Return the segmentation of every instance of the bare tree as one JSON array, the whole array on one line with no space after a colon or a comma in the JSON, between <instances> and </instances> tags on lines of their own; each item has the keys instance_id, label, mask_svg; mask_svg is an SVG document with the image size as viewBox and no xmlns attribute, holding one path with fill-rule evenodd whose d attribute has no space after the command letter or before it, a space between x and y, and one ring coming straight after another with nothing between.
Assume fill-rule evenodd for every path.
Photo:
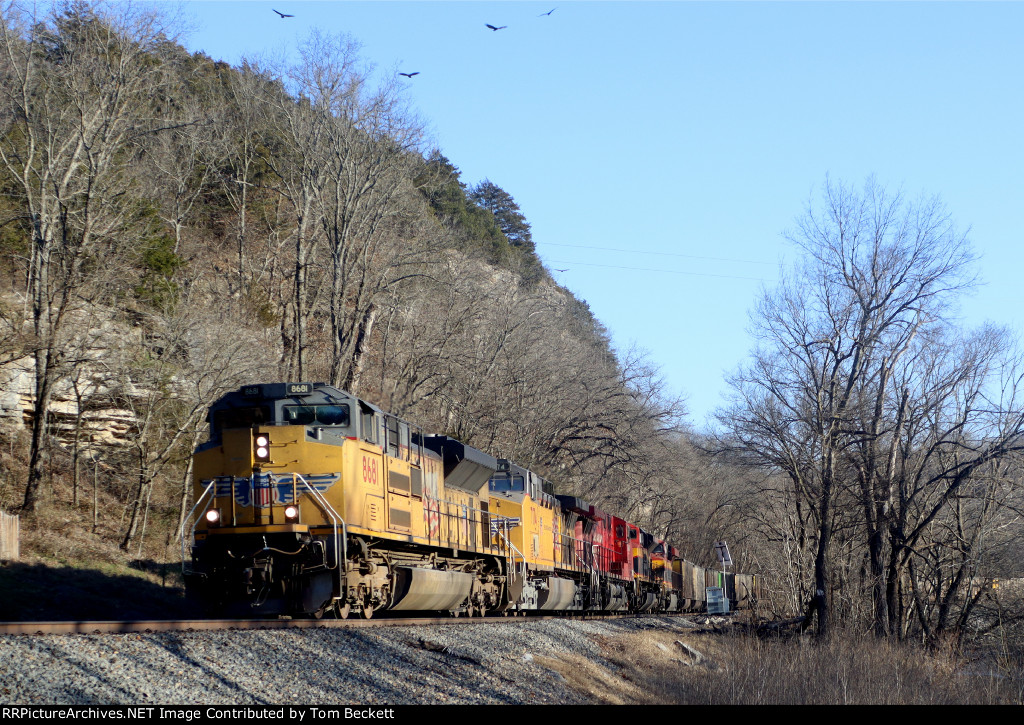
<instances>
[{"instance_id":1,"label":"bare tree","mask_svg":"<svg viewBox=\"0 0 1024 725\"><path fill-rule=\"evenodd\" d=\"M61 367L61 350L68 314L94 266L89 262L114 254L131 219L130 177L125 173L125 158L138 137L152 125L149 103L159 82L159 73L146 55L164 37L154 18L126 7L101 11L83 4L57 10L44 21L13 3L5 6L0 21L0 52L3 56L0 96L5 127L0 134L0 159L17 194L30 231L29 296L36 343L34 420L24 510L34 512L44 474L45 433L53 384Z\"/></svg>"},{"instance_id":2,"label":"bare tree","mask_svg":"<svg viewBox=\"0 0 1024 725\"><path fill-rule=\"evenodd\" d=\"M895 451L907 441L909 391L895 386L894 378L922 343L950 325L948 316L957 294L972 283L968 244L936 199L912 203L886 192L869 180L860 196L842 185L826 183L821 210L810 205L791 239L804 254L803 264L763 298L752 318L760 341L752 362L733 377L734 404L718 416L737 449L755 463L784 472L790 481L793 510L813 535L814 589L807 612L816 615L819 635L830 632L833 538L837 526L866 526L871 576L875 593L876 625L889 620L884 613L884 570L881 535L891 519ZM984 457L1004 454L1018 445L1019 429L1010 424L1005 436ZM845 504L859 500L863 521ZM860 480L859 499L845 499ZM965 475L981 463L957 468Z\"/></svg>"},{"instance_id":3,"label":"bare tree","mask_svg":"<svg viewBox=\"0 0 1024 725\"><path fill-rule=\"evenodd\" d=\"M464 338L477 325L488 300L485 291L472 281L478 266L449 252L444 255L444 260L432 266L429 277L424 276L402 290L402 295L396 288L381 301L382 323L379 327L380 375L377 385L383 405L397 414L406 416L419 414L427 419L434 418L429 412L434 401L438 400L452 380L451 374L464 354Z\"/></svg>"},{"instance_id":4,"label":"bare tree","mask_svg":"<svg viewBox=\"0 0 1024 725\"><path fill-rule=\"evenodd\" d=\"M236 291L244 289L247 282L247 256L251 224L249 218L253 195L262 175L265 156L263 148L265 111L268 79L253 65L246 62L239 71L229 70L221 75L224 107L214 112L214 143L204 146L207 155L206 162L218 171L221 190L234 213L237 271Z\"/></svg>"},{"instance_id":5,"label":"bare tree","mask_svg":"<svg viewBox=\"0 0 1024 725\"><path fill-rule=\"evenodd\" d=\"M127 551L134 541L140 543L155 483L182 458L187 459L206 422L205 414L212 401L226 392L267 373L272 366L260 361L273 360L271 355L253 354L264 346L259 335L223 318L223 310L214 311L202 303L201 292L194 292L174 307L150 312L142 340L128 340L114 366L118 379L112 394L119 406L133 412L134 430L130 440L136 476L128 524L120 546ZM191 481L185 480L179 494L179 520L184 518L187 497L191 490Z\"/></svg>"},{"instance_id":6,"label":"bare tree","mask_svg":"<svg viewBox=\"0 0 1024 725\"><path fill-rule=\"evenodd\" d=\"M149 183L148 196L159 201L161 219L172 229L174 240L173 252L181 255L184 231L204 193L208 193L216 168L209 157L213 148L213 120L208 118L201 103L176 84L175 93L180 95L175 112L177 117L170 122L172 127L155 136L147 155L148 162L157 173L145 178Z\"/></svg>"},{"instance_id":7,"label":"bare tree","mask_svg":"<svg viewBox=\"0 0 1024 725\"><path fill-rule=\"evenodd\" d=\"M322 158L327 129L332 120L328 102L319 97L330 92L320 89L316 77L308 78L302 73L303 66L297 71L291 71L290 81L309 93L294 99L282 93L273 98L272 112L267 114L268 124L285 143L278 154L266 154L267 163L279 179L278 189L288 205L293 253L290 326L288 319L282 319L282 337L284 344L284 376L302 380L307 372L307 352L309 345L307 328L311 311L315 307L321 285L309 284L310 266L320 239L316 206L318 197L326 182L327 171Z\"/></svg>"},{"instance_id":8,"label":"bare tree","mask_svg":"<svg viewBox=\"0 0 1024 725\"><path fill-rule=\"evenodd\" d=\"M421 126L408 109L397 84L391 82L370 90L369 69L361 67L356 43L344 36L330 37L315 33L300 50L303 60L293 76L296 94L329 119L317 161L325 170L324 184L317 197L319 218L322 228L330 289L328 308L332 350L329 377L332 383L348 389L357 388L364 352L379 312L378 301L387 289L409 277L405 268L423 262L421 240L396 233L415 216L410 206L411 182L422 138Z\"/></svg>"},{"instance_id":9,"label":"bare tree","mask_svg":"<svg viewBox=\"0 0 1024 725\"><path fill-rule=\"evenodd\" d=\"M656 370L638 353L617 362L598 328L566 294L541 286L520 284L520 277L451 254L446 263L432 266L430 279L385 307L380 388L389 407L433 422L446 433L550 476L562 492L571 492L628 514L652 531L668 531L680 518L668 502L690 472L678 464L678 433L684 409L681 400L667 394Z\"/></svg>"},{"instance_id":10,"label":"bare tree","mask_svg":"<svg viewBox=\"0 0 1024 725\"><path fill-rule=\"evenodd\" d=\"M957 334L943 330L920 338L895 373L892 400L872 407L889 409L885 427L892 431L888 436L856 441L849 451L864 509L870 557L882 560L881 572L873 569L876 628L880 633L906 633L909 609L899 596L901 581L909 576L913 582L913 605L921 630L930 640L942 636L947 629L961 630L974 605L966 595L974 576L984 575L985 544L1012 497L1011 472L1019 463L1024 427L1020 402L1021 359L1006 331L988 325L974 332ZM930 581L926 587L921 586L923 572ZM962 607L959 616L951 616L957 606Z\"/></svg>"}]
</instances>

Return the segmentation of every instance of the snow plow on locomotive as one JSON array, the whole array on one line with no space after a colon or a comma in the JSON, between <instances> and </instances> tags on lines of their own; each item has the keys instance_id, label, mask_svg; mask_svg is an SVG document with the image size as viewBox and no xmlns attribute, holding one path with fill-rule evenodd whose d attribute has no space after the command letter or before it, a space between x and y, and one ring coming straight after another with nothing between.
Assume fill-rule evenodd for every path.
<instances>
[{"instance_id":1,"label":"snow plow on locomotive","mask_svg":"<svg viewBox=\"0 0 1024 725\"><path fill-rule=\"evenodd\" d=\"M187 592L213 613L237 616L370 616L381 610L481 615L497 613L698 611L703 605L704 570L680 559L676 549L626 521L572 496L555 496L551 485L529 470L444 436L432 435L344 391L322 383L272 383L246 386L217 400L209 410L209 439L196 449L193 460L195 504L182 533L182 553ZM744 575L731 586L738 606L754 600L760 581ZM183 549L191 541L191 556Z\"/></svg>"}]
</instances>

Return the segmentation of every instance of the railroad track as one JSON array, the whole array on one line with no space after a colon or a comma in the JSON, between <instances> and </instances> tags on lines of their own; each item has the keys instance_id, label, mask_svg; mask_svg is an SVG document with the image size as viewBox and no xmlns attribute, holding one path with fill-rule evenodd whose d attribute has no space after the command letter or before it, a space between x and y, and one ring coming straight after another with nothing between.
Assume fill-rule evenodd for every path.
<instances>
[{"instance_id":1,"label":"railroad track","mask_svg":"<svg viewBox=\"0 0 1024 725\"><path fill-rule=\"evenodd\" d=\"M79 621L25 622L0 622L0 635L94 634L117 633L145 633L179 631L205 631L328 628L352 628L439 625L468 625L473 624L523 621L523 618L489 617L449 617L413 618L409 617L364 619L279 619L183 620ZM637 616L636 615L600 615L601 620ZM529 620L563 619L567 617L531 616ZM595 618L593 614L574 618L583 619Z\"/></svg>"}]
</instances>

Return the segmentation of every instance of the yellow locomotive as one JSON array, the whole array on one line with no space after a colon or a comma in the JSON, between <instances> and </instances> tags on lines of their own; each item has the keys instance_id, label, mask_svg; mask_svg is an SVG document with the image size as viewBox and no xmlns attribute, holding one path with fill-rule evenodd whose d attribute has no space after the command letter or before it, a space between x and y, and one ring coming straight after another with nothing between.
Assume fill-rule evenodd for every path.
<instances>
[{"instance_id":1,"label":"yellow locomotive","mask_svg":"<svg viewBox=\"0 0 1024 725\"><path fill-rule=\"evenodd\" d=\"M577 542L566 528L567 521L551 486L535 473L504 459L498 459L498 466L489 483L489 507L507 529L505 539L510 550L509 610L513 612L579 610L592 608L586 597L589 572L573 554L583 542Z\"/></svg>"},{"instance_id":2,"label":"yellow locomotive","mask_svg":"<svg viewBox=\"0 0 1024 725\"><path fill-rule=\"evenodd\" d=\"M246 386L215 401L209 412L210 437L194 454L195 519L191 564L186 570L187 591L218 611L250 614L323 614L331 610L340 618L355 612L369 618L376 609L464 611L472 615L498 609L508 602L506 586L507 537L492 535L486 488L497 462L493 457L444 436L427 436L413 426L352 395L325 384L275 383Z\"/></svg>"}]
</instances>

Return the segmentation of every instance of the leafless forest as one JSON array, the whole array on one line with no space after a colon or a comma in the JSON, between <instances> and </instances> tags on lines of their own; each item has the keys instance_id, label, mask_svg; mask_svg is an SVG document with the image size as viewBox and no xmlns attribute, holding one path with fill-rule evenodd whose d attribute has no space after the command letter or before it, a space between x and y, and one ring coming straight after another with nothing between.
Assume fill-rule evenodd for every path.
<instances>
[{"instance_id":1,"label":"leafless forest","mask_svg":"<svg viewBox=\"0 0 1024 725\"><path fill-rule=\"evenodd\" d=\"M803 261L752 307L757 346L731 377L733 395L711 433L691 429L684 404L640 353L616 350L586 304L555 284L534 253L529 227L511 197L494 184L467 187L454 163L426 145L421 124L396 83L376 81L353 39L313 35L290 66L246 63L238 68L182 49L163 18L126 5L71 4L44 18L13 2L2 6L0 55L0 506L21 514L40 557L55 549L45 537L73 519L130 557L156 557L169 549L189 502L189 452L204 435L205 407L224 392L257 380L327 381L416 423L537 471L568 492L618 512L679 545L687 559L711 565L713 540L728 539L739 570L765 576L771 592L764 614L798 616L823 636L841 624L881 636L960 644L1016 627L1015 578L1022 576L1020 462L1024 435L1019 342L1001 328L961 329L953 320L958 297L975 283L970 244L938 200L903 198L869 181L859 188L829 179L792 237Z\"/></svg>"}]
</instances>

